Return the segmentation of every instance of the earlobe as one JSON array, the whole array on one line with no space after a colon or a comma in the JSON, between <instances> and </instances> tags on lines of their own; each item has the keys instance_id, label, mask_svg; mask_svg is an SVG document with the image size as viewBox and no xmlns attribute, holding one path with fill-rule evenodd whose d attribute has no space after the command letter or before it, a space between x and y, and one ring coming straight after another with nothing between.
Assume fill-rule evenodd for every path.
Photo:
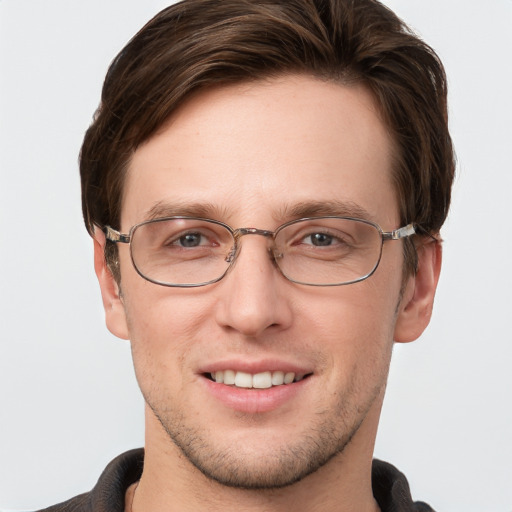
<instances>
[{"instance_id":1,"label":"earlobe","mask_svg":"<svg viewBox=\"0 0 512 512\"><path fill-rule=\"evenodd\" d=\"M429 241L418 247L418 269L415 275L410 276L405 288L398 312L394 335L394 341L402 343L411 342L418 338L429 324L432 312L434 299L441 268L442 256L442 250L441 243L437 241Z\"/></svg>"},{"instance_id":2,"label":"earlobe","mask_svg":"<svg viewBox=\"0 0 512 512\"><path fill-rule=\"evenodd\" d=\"M104 233L97 228L94 235L94 261L95 271L99 282L105 314L106 325L110 332L121 339L129 339L125 310L118 284L114 278L105 260L104 249L106 241Z\"/></svg>"}]
</instances>

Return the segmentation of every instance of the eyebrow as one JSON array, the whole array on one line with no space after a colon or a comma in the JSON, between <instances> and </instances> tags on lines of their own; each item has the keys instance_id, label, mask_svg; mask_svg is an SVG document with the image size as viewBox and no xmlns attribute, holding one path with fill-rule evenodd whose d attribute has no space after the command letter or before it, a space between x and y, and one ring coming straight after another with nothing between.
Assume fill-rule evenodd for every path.
<instances>
[{"instance_id":1,"label":"eyebrow","mask_svg":"<svg viewBox=\"0 0 512 512\"><path fill-rule=\"evenodd\" d=\"M159 218L165 217L186 216L204 218L211 218L215 220L219 220L228 216L228 212L226 208L220 208L210 203L200 202L175 202L171 203L164 201L159 201L152 206L148 211L146 215L146 220L153 220Z\"/></svg>"},{"instance_id":2,"label":"eyebrow","mask_svg":"<svg viewBox=\"0 0 512 512\"><path fill-rule=\"evenodd\" d=\"M297 218L321 216L341 216L357 218L368 220L372 220L373 216L363 207L355 202L349 201L328 200L326 201L304 201L294 204L286 205L280 209L278 213L280 218L293 219Z\"/></svg>"},{"instance_id":3,"label":"eyebrow","mask_svg":"<svg viewBox=\"0 0 512 512\"><path fill-rule=\"evenodd\" d=\"M325 201L301 201L297 203L286 204L278 209L273 215L277 222L285 222L296 219L308 217L329 216L340 216L358 218L366 220L374 220L372 215L367 210L357 203L350 201L327 200ZM225 207L218 207L212 203L198 202L175 202L171 203L164 201L157 201L147 212L145 216L146 221L165 217L186 216L195 217L225 221L233 215L233 211Z\"/></svg>"}]
</instances>

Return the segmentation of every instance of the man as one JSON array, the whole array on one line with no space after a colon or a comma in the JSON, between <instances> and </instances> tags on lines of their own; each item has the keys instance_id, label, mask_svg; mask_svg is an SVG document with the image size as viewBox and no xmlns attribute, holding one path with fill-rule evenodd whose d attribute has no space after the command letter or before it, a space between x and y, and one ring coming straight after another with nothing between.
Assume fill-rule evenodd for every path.
<instances>
[{"instance_id":1,"label":"man","mask_svg":"<svg viewBox=\"0 0 512 512\"><path fill-rule=\"evenodd\" d=\"M136 375L146 403L146 449L128 452L109 464L93 491L47 510L141 511L188 510L342 511L433 510L422 502L413 503L405 477L391 465L371 460L393 343L414 341L429 323L441 262L439 231L447 215L454 165L447 124L445 73L436 55L380 3L370 0L292 1L187 0L162 11L139 32L113 62L105 80L100 107L86 135L80 158L85 225L94 239L96 269L110 332L131 342Z\"/></svg>"}]
</instances>

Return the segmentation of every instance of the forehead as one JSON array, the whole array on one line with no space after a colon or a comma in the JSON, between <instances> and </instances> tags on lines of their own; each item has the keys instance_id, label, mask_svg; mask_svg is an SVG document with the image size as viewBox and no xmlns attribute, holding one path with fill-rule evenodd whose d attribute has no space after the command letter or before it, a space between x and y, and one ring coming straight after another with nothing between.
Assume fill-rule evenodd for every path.
<instances>
[{"instance_id":1,"label":"forehead","mask_svg":"<svg viewBox=\"0 0 512 512\"><path fill-rule=\"evenodd\" d=\"M325 203L329 213L351 214L351 209L385 226L398 220L397 204L391 182L392 142L380 117L373 96L361 85L348 86L304 76L286 76L278 78L203 91L184 103L161 130L134 153L127 172L122 208L122 229L152 217L175 214L194 214L213 217L233 224L255 222L278 223L306 213L308 204L314 205L312 214L321 213L321 205Z\"/></svg>"}]
</instances>

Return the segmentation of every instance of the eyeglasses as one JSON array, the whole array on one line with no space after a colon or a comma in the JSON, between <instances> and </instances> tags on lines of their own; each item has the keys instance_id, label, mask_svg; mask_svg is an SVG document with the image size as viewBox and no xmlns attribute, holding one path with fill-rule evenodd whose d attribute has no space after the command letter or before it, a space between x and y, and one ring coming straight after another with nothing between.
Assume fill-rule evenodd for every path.
<instances>
[{"instance_id":1,"label":"eyeglasses","mask_svg":"<svg viewBox=\"0 0 512 512\"><path fill-rule=\"evenodd\" d=\"M271 240L267 249L270 257L285 278L295 283L314 286L334 286L345 285L362 281L374 273L380 262L384 242L409 237L417 232L413 224L386 233L378 225L368 220L332 216L305 218L285 223L273 231L250 228L234 228L215 220L182 216L149 220L133 226L126 235L108 226L104 228L107 239L113 242L129 244L132 262L137 272L145 279L155 284L172 287L199 287L217 282L225 276L240 254L240 238L246 235L260 235Z\"/></svg>"}]
</instances>

